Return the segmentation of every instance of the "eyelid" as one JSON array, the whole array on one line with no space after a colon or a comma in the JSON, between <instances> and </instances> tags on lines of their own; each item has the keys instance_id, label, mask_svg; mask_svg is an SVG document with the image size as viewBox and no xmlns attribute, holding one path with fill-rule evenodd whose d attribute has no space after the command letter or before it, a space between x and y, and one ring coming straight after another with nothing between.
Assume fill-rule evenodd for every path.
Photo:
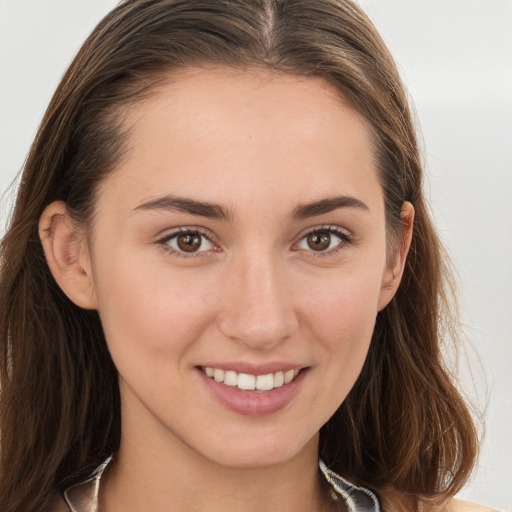
<instances>
[{"instance_id":1,"label":"eyelid","mask_svg":"<svg viewBox=\"0 0 512 512\"><path fill-rule=\"evenodd\" d=\"M162 250L178 257L187 258L195 258L207 255L211 252L216 252L220 250L219 244L215 241L215 237L211 231L205 228L197 226L180 226L166 231L163 235L159 236L156 242ZM195 252L188 253L184 251L180 251L170 246L168 242L180 234L197 234L208 240L214 247L213 251L211 249Z\"/></svg>"},{"instance_id":2,"label":"eyelid","mask_svg":"<svg viewBox=\"0 0 512 512\"><path fill-rule=\"evenodd\" d=\"M166 229L160 233L157 237L157 242L165 240L171 238L177 234L182 233L198 233L204 236L213 242L215 236L213 232L207 228L199 226L193 225L180 225L173 228Z\"/></svg>"},{"instance_id":3,"label":"eyelid","mask_svg":"<svg viewBox=\"0 0 512 512\"><path fill-rule=\"evenodd\" d=\"M353 233L346 228L336 225L324 224L321 225L310 227L303 231L296 237L296 241L293 245L294 251L303 251L310 257L321 257L333 255L337 253L348 245L353 245L355 242L355 237ZM331 249L324 251L318 251L302 249L297 247L299 243L303 241L308 235L318 232L328 232L336 236L342 240L338 245Z\"/></svg>"},{"instance_id":4,"label":"eyelid","mask_svg":"<svg viewBox=\"0 0 512 512\"><path fill-rule=\"evenodd\" d=\"M196 226L179 226L168 230L155 241L165 252L170 253L178 257L189 258L195 258L203 256L207 256L213 252L218 252L222 250L213 233L207 228ZM296 238L292 246L292 250L307 253L309 257L318 257L334 255L348 245L353 245L356 241L354 234L348 229L337 225L325 224L309 227L301 232ZM214 249L188 253L184 251L177 250L169 246L168 242L179 234L190 234L196 233L207 239L214 247ZM300 242L307 236L313 233L327 231L338 237L342 240L338 245L331 249L324 251L318 251L302 249L297 247Z\"/></svg>"}]
</instances>

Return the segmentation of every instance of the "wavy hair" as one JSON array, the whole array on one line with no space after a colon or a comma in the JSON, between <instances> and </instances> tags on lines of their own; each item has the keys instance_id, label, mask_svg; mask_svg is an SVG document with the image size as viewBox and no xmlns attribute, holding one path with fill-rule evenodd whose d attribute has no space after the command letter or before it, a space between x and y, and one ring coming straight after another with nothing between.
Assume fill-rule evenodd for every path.
<instances>
[{"instance_id":1,"label":"wavy hair","mask_svg":"<svg viewBox=\"0 0 512 512\"><path fill-rule=\"evenodd\" d=\"M53 492L82 479L118 447L120 438L120 403L117 373L109 354L97 312L80 309L61 292L47 266L38 233L38 221L46 206L57 199L66 202L76 222L87 225L93 214L98 186L122 158L128 141L122 117L136 103L149 96L162 81L186 68L211 65L240 69L263 68L281 73L323 78L340 92L367 121L372 133L374 157L385 199L387 230L391 248L399 242L402 202L410 201L416 210L412 242L401 285L391 303L379 314L365 366L347 398L320 432L320 457L335 471L377 492L387 510L397 511L408 495L410 511L424 498L438 504L458 491L468 477L477 455L477 437L470 413L443 364L441 349L453 323L450 302L450 279L442 249L423 196L421 160L407 96L393 60L373 25L357 5L349 0L125 0L106 16L89 36L62 79L45 114L25 165L12 218L0 248L0 500L3 512L34 512L43 510Z\"/></svg>"}]
</instances>

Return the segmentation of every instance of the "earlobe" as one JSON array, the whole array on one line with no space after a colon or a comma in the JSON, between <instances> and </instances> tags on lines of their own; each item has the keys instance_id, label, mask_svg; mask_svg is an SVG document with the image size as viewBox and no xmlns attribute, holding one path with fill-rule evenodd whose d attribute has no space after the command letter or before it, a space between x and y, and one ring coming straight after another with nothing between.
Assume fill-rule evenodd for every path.
<instances>
[{"instance_id":1,"label":"earlobe","mask_svg":"<svg viewBox=\"0 0 512 512\"><path fill-rule=\"evenodd\" d=\"M405 266L407 256L412 240L415 211L413 205L409 202L404 202L402 206L401 217L402 223L400 240L400 244L396 251L392 262L384 272L378 306L378 311L384 309L394 296L397 290L401 280Z\"/></svg>"},{"instance_id":2,"label":"earlobe","mask_svg":"<svg viewBox=\"0 0 512 512\"><path fill-rule=\"evenodd\" d=\"M83 231L78 229L74 223L64 202L58 201L49 205L44 211L39 222L39 234L49 268L59 286L72 302L85 309L96 309L97 307L88 243Z\"/></svg>"}]
</instances>

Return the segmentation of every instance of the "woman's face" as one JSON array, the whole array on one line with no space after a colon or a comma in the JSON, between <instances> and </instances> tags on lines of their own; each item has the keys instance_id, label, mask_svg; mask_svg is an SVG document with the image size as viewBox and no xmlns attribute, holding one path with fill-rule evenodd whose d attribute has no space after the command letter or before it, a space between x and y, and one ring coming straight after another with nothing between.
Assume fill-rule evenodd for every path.
<instances>
[{"instance_id":1,"label":"woman's face","mask_svg":"<svg viewBox=\"0 0 512 512\"><path fill-rule=\"evenodd\" d=\"M90 274L94 287L94 305L100 314L109 348L119 372L122 400L123 436L133 435L154 445L171 440L203 457L228 466L251 467L284 462L316 443L319 429L342 403L358 376L368 350L377 312L389 301L394 291L393 270L386 267L386 239L383 195L372 156L369 131L363 119L322 80L262 72L196 70L161 88L151 99L132 108L129 117L129 150L122 164L100 187L90 239Z\"/></svg>"}]
</instances>

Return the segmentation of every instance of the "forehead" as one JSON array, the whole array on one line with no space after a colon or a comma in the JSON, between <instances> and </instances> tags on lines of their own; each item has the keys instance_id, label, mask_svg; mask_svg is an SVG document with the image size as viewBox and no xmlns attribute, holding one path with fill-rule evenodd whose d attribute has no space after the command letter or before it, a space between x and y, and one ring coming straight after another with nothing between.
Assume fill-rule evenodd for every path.
<instances>
[{"instance_id":1,"label":"forehead","mask_svg":"<svg viewBox=\"0 0 512 512\"><path fill-rule=\"evenodd\" d=\"M201 200L217 202L225 198L245 200L254 197L272 196L274 200L298 199L305 201L336 194L365 195L364 188L379 188L373 157L370 130L362 116L356 112L336 89L321 78L303 77L261 70L240 71L229 69L195 69L170 76L169 82L160 86L150 98L132 107L126 121L130 132L127 156L113 175L119 187L124 176L125 188L131 188L134 196L145 199L164 193L195 197L199 194Z\"/></svg>"}]
</instances>

